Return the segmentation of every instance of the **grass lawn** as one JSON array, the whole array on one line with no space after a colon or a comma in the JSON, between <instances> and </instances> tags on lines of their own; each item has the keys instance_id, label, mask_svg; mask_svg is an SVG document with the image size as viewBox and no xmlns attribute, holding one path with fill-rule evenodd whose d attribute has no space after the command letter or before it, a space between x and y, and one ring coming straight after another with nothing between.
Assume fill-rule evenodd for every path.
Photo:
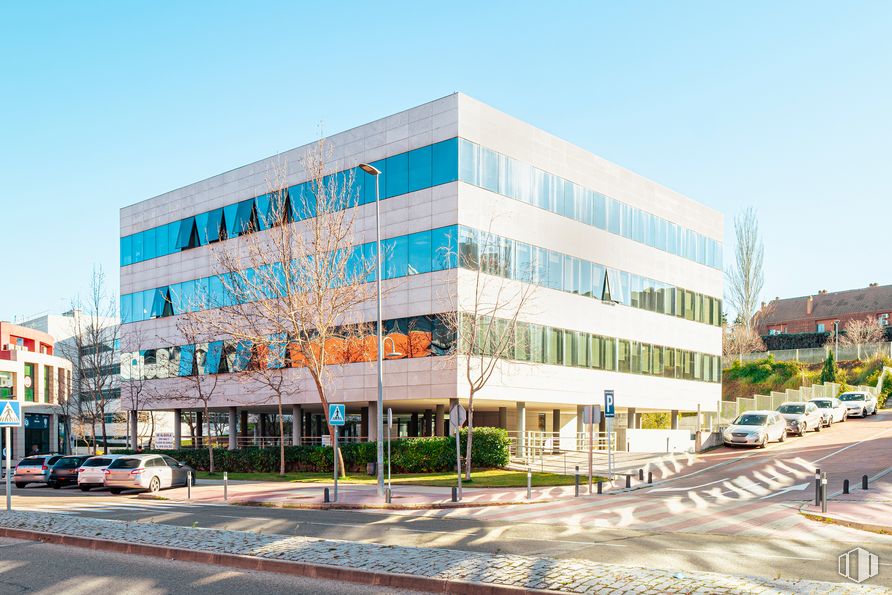
<instances>
[{"instance_id":1,"label":"grass lawn","mask_svg":"<svg viewBox=\"0 0 892 595\"><path fill-rule=\"evenodd\" d=\"M472 472L472 482L463 482L465 486L478 488L527 487L527 472L498 469L490 469ZM315 483L332 482L332 474L315 472L291 473L281 476L277 473L245 473L229 472L228 477L233 480L274 481ZM392 484L444 487L455 486L456 478L455 473L418 473L416 474L393 474ZM550 473L533 472L532 486L552 486L573 485L574 477ZM346 483L363 484L374 484L377 478L365 475L352 475L339 481ZM198 471L197 479L222 479L222 473L211 473Z\"/></svg>"}]
</instances>

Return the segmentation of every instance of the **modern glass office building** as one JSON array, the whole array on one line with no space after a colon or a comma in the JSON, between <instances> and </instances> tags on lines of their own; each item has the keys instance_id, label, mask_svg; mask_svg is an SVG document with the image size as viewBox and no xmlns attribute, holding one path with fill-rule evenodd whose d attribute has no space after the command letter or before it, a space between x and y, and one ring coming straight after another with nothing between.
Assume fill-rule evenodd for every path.
<instances>
[{"instance_id":1,"label":"modern glass office building","mask_svg":"<svg viewBox=\"0 0 892 595\"><path fill-rule=\"evenodd\" d=\"M722 262L722 215L717 212L464 95L457 93L330 137L331 175L354 181L358 254L374 254L375 179L356 166L367 162L379 169L385 282L384 329L402 355L384 361L386 406L394 410L402 435L442 434L450 401L467 397L467 384L459 362L448 356L457 341L440 316L457 302L446 297L466 294L479 266L487 276L535 286L529 308L522 313L511 352L477 398L477 425L500 425L573 435L577 431L579 406L600 402L604 388L615 390L617 406L632 426L642 411L713 411L720 399ZM124 323L122 374L187 388L190 374L220 375L212 407L224 416L234 446L267 434L264 417L274 410L234 376L249 365L251 346L223 337L196 345L179 339L175 319L198 304L232 304L210 253L211 244L244 242L243 234L262 232L272 203L267 184L272 157L121 209L121 312ZM351 419L348 436L373 438L377 372L372 361L344 359L336 364L333 400L346 403ZM306 390L290 396L291 440L313 441L323 434L318 398L309 382ZM295 166L287 182L289 196L309 191L307 177ZM199 404L161 399L147 405L154 409L196 410ZM293 202L293 226L315 214ZM300 147L277 158L296 165L308 147ZM290 372L298 383L304 374L297 364Z\"/></svg>"}]
</instances>

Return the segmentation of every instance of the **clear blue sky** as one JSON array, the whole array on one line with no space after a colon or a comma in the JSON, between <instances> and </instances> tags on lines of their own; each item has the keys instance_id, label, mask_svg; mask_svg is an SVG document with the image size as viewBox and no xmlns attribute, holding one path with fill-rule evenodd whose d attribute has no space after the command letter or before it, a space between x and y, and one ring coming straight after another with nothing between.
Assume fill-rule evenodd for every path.
<instances>
[{"instance_id":1,"label":"clear blue sky","mask_svg":"<svg viewBox=\"0 0 892 595\"><path fill-rule=\"evenodd\" d=\"M62 309L85 287L93 265L103 265L117 294L118 208L315 139L320 122L332 133L460 90L724 212L726 219L726 254L732 253L732 216L750 204L758 210L766 248L766 298L863 286L869 282L892 283L892 268L888 264L892 127L892 2L443 2L439 3L171 2L59 2L6 4L0 26L0 218L4 248L0 319Z\"/></svg>"}]
</instances>

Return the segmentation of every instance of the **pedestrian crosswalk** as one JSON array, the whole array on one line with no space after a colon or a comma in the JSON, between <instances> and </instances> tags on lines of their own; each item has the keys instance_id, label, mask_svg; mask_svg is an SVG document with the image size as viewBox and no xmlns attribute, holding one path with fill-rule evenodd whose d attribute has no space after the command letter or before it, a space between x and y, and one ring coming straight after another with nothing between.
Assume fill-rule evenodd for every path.
<instances>
[{"instance_id":1,"label":"pedestrian crosswalk","mask_svg":"<svg viewBox=\"0 0 892 595\"><path fill-rule=\"evenodd\" d=\"M66 515L99 514L113 514L125 512L158 512L187 511L195 508L192 504L176 502L152 501L140 502L132 500L127 500L120 502L113 502L107 501L92 503L88 502L68 504L60 504L16 505L14 510L36 512L43 512Z\"/></svg>"}]
</instances>

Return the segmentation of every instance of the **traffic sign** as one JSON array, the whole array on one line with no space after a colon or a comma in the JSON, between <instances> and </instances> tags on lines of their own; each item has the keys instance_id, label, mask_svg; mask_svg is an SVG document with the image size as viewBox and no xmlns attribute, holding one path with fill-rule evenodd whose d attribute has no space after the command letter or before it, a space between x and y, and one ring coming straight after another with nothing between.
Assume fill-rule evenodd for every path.
<instances>
[{"instance_id":1,"label":"traffic sign","mask_svg":"<svg viewBox=\"0 0 892 595\"><path fill-rule=\"evenodd\" d=\"M604 411L605 417L610 418L615 417L614 396L614 390L605 390L604 393L605 404Z\"/></svg>"},{"instance_id":2,"label":"traffic sign","mask_svg":"<svg viewBox=\"0 0 892 595\"><path fill-rule=\"evenodd\" d=\"M345 404L329 404L328 419L328 423L332 426L344 426L346 421Z\"/></svg>"},{"instance_id":3,"label":"traffic sign","mask_svg":"<svg viewBox=\"0 0 892 595\"><path fill-rule=\"evenodd\" d=\"M22 427L21 403L14 401L7 401L0 408L0 427Z\"/></svg>"},{"instance_id":4,"label":"traffic sign","mask_svg":"<svg viewBox=\"0 0 892 595\"><path fill-rule=\"evenodd\" d=\"M457 403L450 409L450 416L449 423L452 428L458 430L464 424L467 419L467 413L464 407L461 404Z\"/></svg>"},{"instance_id":5,"label":"traffic sign","mask_svg":"<svg viewBox=\"0 0 892 595\"><path fill-rule=\"evenodd\" d=\"M588 405L583 407L583 421L586 425L590 423L599 424L601 420L601 409L600 405ZM594 416L592 419L592 414Z\"/></svg>"},{"instance_id":6,"label":"traffic sign","mask_svg":"<svg viewBox=\"0 0 892 595\"><path fill-rule=\"evenodd\" d=\"M392 409L388 407L387 414L387 420L388 430L392 429L393 424L393 420Z\"/></svg>"}]
</instances>

